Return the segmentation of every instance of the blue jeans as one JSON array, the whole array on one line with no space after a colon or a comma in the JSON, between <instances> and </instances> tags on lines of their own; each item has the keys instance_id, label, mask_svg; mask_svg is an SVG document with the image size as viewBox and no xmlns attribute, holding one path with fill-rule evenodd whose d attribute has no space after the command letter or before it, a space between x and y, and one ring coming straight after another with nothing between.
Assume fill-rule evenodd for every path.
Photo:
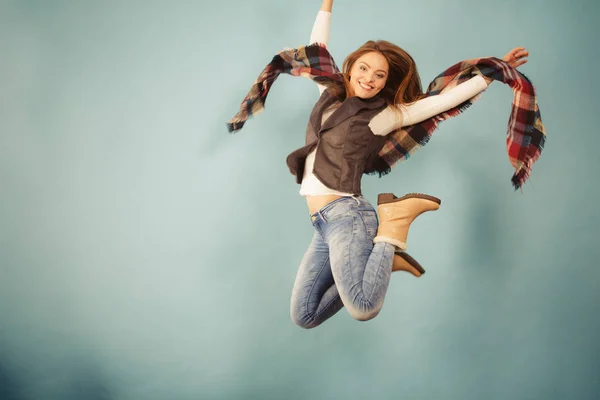
<instances>
[{"instance_id":1,"label":"blue jeans","mask_svg":"<svg viewBox=\"0 0 600 400\"><path fill-rule=\"evenodd\" d=\"M312 223L315 230L312 241L301 262L294 285L291 298L291 317L295 324L306 329L318 326L345 306L352 317L358 320L365 321L374 318L381 310L389 283L395 247L386 243L372 243L378 229L378 220L376 211L372 205L362 197L343 197L333 201L311 216Z\"/></svg>"}]
</instances>

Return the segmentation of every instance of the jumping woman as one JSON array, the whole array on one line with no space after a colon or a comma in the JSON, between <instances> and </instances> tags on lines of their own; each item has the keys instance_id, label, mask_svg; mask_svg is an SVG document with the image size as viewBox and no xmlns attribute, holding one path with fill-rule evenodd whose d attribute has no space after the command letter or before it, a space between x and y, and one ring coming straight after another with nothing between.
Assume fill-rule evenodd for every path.
<instances>
[{"instance_id":1,"label":"jumping woman","mask_svg":"<svg viewBox=\"0 0 600 400\"><path fill-rule=\"evenodd\" d=\"M300 187L299 194L305 197L314 232L311 242L299 266L291 297L291 319L302 328L317 327L344 307L354 319L364 321L374 318L381 311L392 271L405 271L419 278L425 271L422 266L406 252L409 226L421 213L439 209L441 199L425 194L409 193L399 198L391 193L378 194L378 211L361 194L361 179L364 174L386 174L398 158L407 158L410 153L426 143L438 122L461 112L484 91L493 80L508 81L506 70L514 74L515 68L525 63L528 52L522 48L513 49L501 59L491 58L471 60L469 67L441 75L427 92L423 92L415 61L406 51L387 41L369 41L348 56L340 73L327 50L333 0L324 0L315 20L309 46L280 52L265 69L242 104L241 112L229 123L229 131L239 131L249 116L262 111L269 88L280 73L309 77L317 83L321 95L311 113L306 130L306 144L287 156L287 165ZM528 175L531 162L519 177L521 184ZM536 104L528 112L539 115ZM400 149L402 154L389 158ZM529 81L519 74L516 79Z\"/></svg>"}]
</instances>

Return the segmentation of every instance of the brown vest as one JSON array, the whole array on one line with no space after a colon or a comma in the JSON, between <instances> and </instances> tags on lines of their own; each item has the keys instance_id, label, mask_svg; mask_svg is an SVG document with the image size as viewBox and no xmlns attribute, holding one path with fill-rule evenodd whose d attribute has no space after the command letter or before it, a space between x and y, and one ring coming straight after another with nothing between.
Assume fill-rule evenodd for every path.
<instances>
[{"instance_id":1,"label":"brown vest","mask_svg":"<svg viewBox=\"0 0 600 400\"><path fill-rule=\"evenodd\" d=\"M292 174L296 176L296 181L299 185L302 181L306 157L318 145L316 153L313 174L327 187L334 190L361 196L361 180L363 173L372 172L374 163L378 157L378 153L386 141L386 137L373 134L368 125L371 119L387 107L385 100L377 96L371 99L363 99L356 97L351 97L344 100L339 108L333 112L321 127L323 112L338 100L331 94L330 90L326 90L313 108L306 130L306 145L292 152L287 158L287 164Z\"/></svg>"}]
</instances>

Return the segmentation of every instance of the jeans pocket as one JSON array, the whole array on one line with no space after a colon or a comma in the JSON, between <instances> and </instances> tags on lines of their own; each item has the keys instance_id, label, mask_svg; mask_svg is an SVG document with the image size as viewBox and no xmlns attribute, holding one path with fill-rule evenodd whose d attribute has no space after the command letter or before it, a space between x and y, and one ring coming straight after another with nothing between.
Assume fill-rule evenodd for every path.
<instances>
[{"instance_id":1,"label":"jeans pocket","mask_svg":"<svg viewBox=\"0 0 600 400\"><path fill-rule=\"evenodd\" d=\"M372 238L376 236L378 225L378 220L377 213L373 210L359 210L359 214L364 225L367 235Z\"/></svg>"},{"instance_id":2,"label":"jeans pocket","mask_svg":"<svg viewBox=\"0 0 600 400\"><path fill-rule=\"evenodd\" d=\"M331 203L327 206L328 208L326 211L322 212L324 221L328 223L334 222L341 219L347 218L353 215L353 210L352 205L347 198L340 198Z\"/></svg>"}]
</instances>

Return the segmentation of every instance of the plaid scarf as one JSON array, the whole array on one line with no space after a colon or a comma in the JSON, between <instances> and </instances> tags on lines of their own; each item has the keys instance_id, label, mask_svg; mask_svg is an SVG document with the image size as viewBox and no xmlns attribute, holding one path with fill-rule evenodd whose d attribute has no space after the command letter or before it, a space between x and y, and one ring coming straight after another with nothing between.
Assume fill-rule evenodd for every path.
<instances>
[{"instance_id":1,"label":"plaid scarf","mask_svg":"<svg viewBox=\"0 0 600 400\"><path fill-rule=\"evenodd\" d=\"M507 132L507 149L509 160L516 171L511 179L514 188L519 189L530 176L532 165L539 157L544 146L546 137L533 85L528 78L505 62L495 57L466 60L458 63L439 74L429 85L425 97L432 96L452 88L477 75L481 75L507 84L513 89L514 97ZM283 51L274 56L273 60L265 68L254 83L241 105L240 111L228 122L228 132L235 132L241 129L248 118L263 111L270 87L281 73L307 77L318 83L343 82L342 76L332 57L324 45L317 43ZM408 158L428 142L439 123L464 111L480 97L481 93L461 104L419 123L398 129L388 134L386 141L379 153L380 176L388 173L395 164Z\"/></svg>"}]
</instances>

